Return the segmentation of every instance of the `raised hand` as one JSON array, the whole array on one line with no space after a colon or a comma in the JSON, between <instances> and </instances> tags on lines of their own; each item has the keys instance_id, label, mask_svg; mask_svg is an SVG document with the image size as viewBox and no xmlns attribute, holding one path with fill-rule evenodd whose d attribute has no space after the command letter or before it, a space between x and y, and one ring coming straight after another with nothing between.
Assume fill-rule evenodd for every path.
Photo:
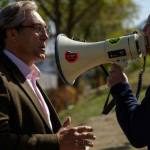
<instances>
[{"instance_id":1,"label":"raised hand","mask_svg":"<svg viewBox=\"0 0 150 150\"><path fill-rule=\"evenodd\" d=\"M91 147L93 147L93 143L88 140L95 140L96 138L96 136L90 133L87 132L92 132L93 130L93 128L89 126L81 126L69 128L69 126L71 123L71 118L69 117L67 117L67 119L64 123L62 127L60 129L57 134L60 146L60 150L86 150L86 146Z\"/></svg>"}]
</instances>

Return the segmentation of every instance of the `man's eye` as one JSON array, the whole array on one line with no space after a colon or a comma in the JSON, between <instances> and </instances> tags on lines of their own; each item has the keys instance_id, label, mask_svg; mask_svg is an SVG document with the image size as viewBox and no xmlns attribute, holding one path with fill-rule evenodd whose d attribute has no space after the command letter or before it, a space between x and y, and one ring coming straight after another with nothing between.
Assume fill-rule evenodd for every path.
<instances>
[{"instance_id":1,"label":"man's eye","mask_svg":"<svg viewBox=\"0 0 150 150\"><path fill-rule=\"evenodd\" d=\"M42 26L40 25L36 27L39 29L42 29Z\"/></svg>"}]
</instances>

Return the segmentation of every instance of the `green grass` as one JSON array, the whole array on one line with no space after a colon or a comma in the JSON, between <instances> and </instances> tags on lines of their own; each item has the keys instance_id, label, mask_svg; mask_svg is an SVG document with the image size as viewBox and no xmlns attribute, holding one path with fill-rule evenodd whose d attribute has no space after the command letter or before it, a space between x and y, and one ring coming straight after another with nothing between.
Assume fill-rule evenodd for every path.
<instances>
[{"instance_id":1,"label":"green grass","mask_svg":"<svg viewBox=\"0 0 150 150\"><path fill-rule=\"evenodd\" d=\"M104 103L108 94L108 89L103 93L102 92L101 96L91 95L87 97L83 97L85 98L81 100L76 103L73 108L69 110L65 110L59 113L59 117L63 123L66 118L66 116L69 116L74 119L72 119L72 124L81 125L82 125L86 122L84 122L85 119L100 115L102 114L102 110L103 110Z\"/></svg>"},{"instance_id":2,"label":"green grass","mask_svg":"<svg viewBox=\"0 0 150 150\"><path fill-rule=\"evenodd\" d=\"M101 94L101 96L92 95L89 97L85 98L85 100L82 100L76 103L72 109L68 109L60 112L59 115L60 119L62 123L65 121L67 116L70 116L72 119L72 125L84 125L86 120L89 118L91 118L97 116L102 115L103 108L108 94L108 90L105 91L105 92ZM140 95L139 102L140 103L145 94L145 90L142 90ZM115 111L114 109L111 111ZM110 100L112 99L111 97Z\"/></svg>"},{"instance_id":3,"label":"green grass","mask_svg":"<svg viewBox=\"0 0 150 150\"><path fill-rule=\"evenodd\" d=\"M72 109L69 109L61 111L59 114L60 119L62 123L65 121L67 116L70 116L72 119L72 125L84 125L86 120L89 118L91 118L97 116L102 115L103 108L107 97L109 92L109 89L107 89L100 92L102 93L98 96L95 94L90 95L82 98L81 100L77 101L75 105L74 105ZM148 86L150 82L149 83L150 79L149 76L150 72L150 68L147 67L145 72L143 76L143 80L141 92L139 100L139 104L143 98L145 94L146 89ZM128 75L130 83L134 93L136 93L138 78L138 72L140 71L136 71L134 72L133 72ZM110 97L110 101L112 98L113 97ZM114 111L114 110L115 109L111 110Z\"/></svg>"}]
</instances>

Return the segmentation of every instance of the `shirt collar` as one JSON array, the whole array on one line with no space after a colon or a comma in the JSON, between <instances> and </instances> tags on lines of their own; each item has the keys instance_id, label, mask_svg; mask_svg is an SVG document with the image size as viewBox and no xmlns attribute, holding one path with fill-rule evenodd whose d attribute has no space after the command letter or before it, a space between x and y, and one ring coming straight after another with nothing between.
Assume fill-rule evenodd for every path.
<instances>
[{"instance_id":1,"label":"shirt collar","mask_svg":"<svg viewBox=\"0 0 150 150\"><path fill-rule=\"evenodd\" d=\"M30 67L28 66L22 61L10 52L9 51L5 49L3 52L8 56L11 60L18 68L24 76L26 79L39 79L41 73L39 69L34 65L36 64L34 64Z\"/></svg>"},{"instance_id":2,"label":"shirt collar","mask_svg":"<svg viewBox=\"0 0 150 150\"><path fill-rule=\"evenodd\" d=\"M31 71L26 77L26 79L35 80L39 79L41 73L39 69L33 64L31 67Z\"/></svg>"}]
</instances>

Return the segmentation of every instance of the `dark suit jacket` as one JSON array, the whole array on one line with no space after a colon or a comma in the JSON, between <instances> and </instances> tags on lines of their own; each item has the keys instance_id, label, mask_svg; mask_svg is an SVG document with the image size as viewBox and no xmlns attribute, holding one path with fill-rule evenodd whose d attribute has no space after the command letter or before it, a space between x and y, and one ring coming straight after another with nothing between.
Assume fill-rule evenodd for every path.
<instances>
[{"instance_id":1,"label":"dark suit jacket","mask_svg":"<svg viewBox=\"0 0 150 150\"><path fill-rule=\"evenodd\" d=\"M50 127L47 119L40 103L35 94L28 83L25 78L16 66L5 54L1 52L0 55L0 150L55 150L59 150L59 145L57 137L55 133L60 129L61 125L60 121L51 103L41 88L38 83L38 88L39 88L48 106L50 113L53 128L53 132Z\"/></svg>"},{"instance_id":2,"label":"dark suit jacket","mask_svg":"<svg viewBox=\"0 0 150 150\"><path fill-rule=\"evenodd\" d=\"M133 146L137 148L141 148L147 146L148 146L148 149L150 150L150 88L148 88L144 99L143 99L141 104L140 105L137 101L137 99L133 93L131 88L129 84L124 82L118 84L113 87L112 86L111 93L116 103L116 113L118 121L122 129L130 142Z\"/></svg>"}]
</instances>

